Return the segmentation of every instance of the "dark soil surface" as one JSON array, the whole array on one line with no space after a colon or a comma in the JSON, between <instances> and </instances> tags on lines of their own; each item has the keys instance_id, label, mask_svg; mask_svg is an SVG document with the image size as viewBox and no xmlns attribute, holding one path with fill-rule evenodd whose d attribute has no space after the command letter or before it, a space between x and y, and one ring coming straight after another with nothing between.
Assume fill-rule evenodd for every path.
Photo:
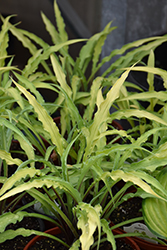
<instances>
[{"instance_id":1,"label":"dark soil surface","mask_svg":"<svg viewBox=\"0 0 167 250\"><path fill-rule=\"evenodd\" d=\"M119 250L135 250L132 246L126 243L125 240L121 239L117 240L116 241L116 249ZM109 242L105 242L99 249L100 250L112 250L112 247L110 243Z\"/></svg>"},{"instance_id":2,"label":"dark soil surface","mask_svg":"<svg viewBox=\"0 0 167 250\"><path fill-rule=\"evenodd\" d=\"M31 250L53 250L51 249L58 250L67 250L67 248L58 242L48 238L44 238L46 239L42 239L34 244L33 246L28 249Z\"/></svg>"},{"instance_id":3,"label":"dark soil surface","mask_svg":"<svg viewBox=\"0 0 167 250\"><path fill-rule=\"evenodd\" d=\"M117 240L116 243L117 248L115 249L120 250L134 250L134 248L128 244L123 240L119 239L121 240Z\"/></svg>"},{"instance_id":4,"label":"dark soil surface","mask_svg":"<svg viewBox=\"0 0 167 250\"><path fill-rule=\"evenodd\" d=\"M48 239L43 239L37 242L31 247L30 246L29 250L48 250L52 249L57 250L66 250L68 249L59 243L51 239L46 238ZM135 250L132 246L126 243L125 240L121 239L117 240L116 241L117 250ZM105 242L99 249L100 250L112 250L112 247L110 243L109 242Z\"/></svg>"},{"instance_id":5,"label":"dark soil surface","mask_svg":"<svg viewBox=\"0 0 167 250\"><path fill-rule=\"evenodd\" d=\"M142 216L142 210L141 212L142 203L142 199L139 197L135 197L123 203L114 210L110 217L110 219L115 225L124 221L126 221L130 219L135 218Z\"/></svg>"}]
</instances>

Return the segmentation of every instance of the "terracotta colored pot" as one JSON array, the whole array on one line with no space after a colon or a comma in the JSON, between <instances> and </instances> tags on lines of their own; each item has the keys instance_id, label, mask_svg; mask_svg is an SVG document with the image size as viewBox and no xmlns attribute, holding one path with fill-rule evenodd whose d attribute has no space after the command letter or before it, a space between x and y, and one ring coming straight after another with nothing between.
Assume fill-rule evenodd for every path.
<instances>
[{"instance_id":1,"label":"terracotta colored pot","mask_svg":"<svg viewBox=\"0 0 167 250\"><path fill-rule=\"evenodd\" d=\"M127 244L131 246L134 250L141 250L141 249L138 244L134 241L135 240L130 237L123 237L118 239L121 239L119 240L123 239L126 243ZM119 231L120 230L114 229L113 232L114 235L121 234L123 233Z\"/></svg>"},{"instance_id":2,"label":"terracotta colored pot","mask_svg":"<svg viewBox=\"0 0 167 250\"><path fill-rule=\"evenodd\" d=\"M167 246L162 245L149 242L144 240L137 237L133 237L134 241L140 246L141 250L167 250Z\"/></svg>"},{"instance_id":3,"label":"terracotta colored pot","mask_svg":"<svg viewBox=\"0 0 167 250\"><path fill-rule=\"evenodd\" d=\"M131 237L131 239L133 239L137 244L140 248L142 250L167 250L167 246L154 243L147 241L138 237ZM120 228L118 228L117 231L119 233L126 233L125 231Z\"/></svg>"},{"instance_id":4,"label":"terracotta colored pot","mask_svg":"<svg viewBox=\"0 0 167 250\"><path fill-rule=\"evenodd\" d=\"M126 240L124 241L128 244L132 247L133 247L134 250L140 250L139 246L134 241L132 238L127 237L124 237L120 239ZM38 241L46 237L40 236L36 236L25 246L24 250L27 250L32 246ZM44 232L47 233L48 233L52 235L56 235L61 233L61 230L57 227L50 229ZM116 230L113 230L114 235L119 234L120 234L119 230L115 229Z\"/></svg>"},{"instance_id":5,"label":"terracotta colored pot","mask_svg":"<svg viewBox=\"0 0 167 250\"><path fill-rule=\"evenodd\" d=\"M38 241L46 237L42 236L35 236L32 240L28 242L28 243L24 248L24 250L27 250L32 246ZM52 228L44 232L52 235L56 235L61 233L61 230L57 227L53 227L55 228Z\"/></svg>"}]
</instances>

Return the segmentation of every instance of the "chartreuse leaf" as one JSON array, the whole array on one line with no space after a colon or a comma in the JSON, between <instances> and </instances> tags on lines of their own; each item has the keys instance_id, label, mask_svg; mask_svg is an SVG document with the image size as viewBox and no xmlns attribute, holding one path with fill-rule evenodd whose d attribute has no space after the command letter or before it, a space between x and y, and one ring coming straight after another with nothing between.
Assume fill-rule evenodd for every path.
<instances>
[{"instance_id":1,"label":"chartreuse leaf","mask_svg":"<svg viewBox=\"0 0 167 250\"><path fill-rule=\"evenodd\" d=\"M129 169L137 171L138 170L144 170L153 171L158 167L166 165L167 149L167 142L166 142L159 146L159 148L153 151L152 154L146 157L140 161L135 163L132 163Z\"/></svg>"},{"instance_id":2,"label":"chartreuse leaf","mask_svg":"<svg viewBox=\"0 0 167 250\"><path fill-rule=\"evenodd\" d=\"M0 125L2 126L3 125L8 128L10 129L17 134L22 138L32 147L32 146L28 140L18 128L13 124L7 120L1 117L0 118Z\"/></svg>"},{"instance_id":3,"label":"chartreuse leaf","mask_svg":"<svg viewBox=\"0 0 167 250\"><path fill-rule=\"evenodd\" d=\"M15 183L20 181L21 180L26 178L27 177L31 177L31 178L36 175L41 175L42 173L39 169L31 168L23 168L25 169L20 169L16 172L9 178L7 180L1 188L0 191L0 195L3 195L6 191L11 189L15 184Z\"/></svg>"},{"instance_id":4,"label":"chartreuse leaf","mask_svg":"<svg viewBox=\"0 0 167 250\"><path fill-rule=\"evenodd\" d=\"M71 97L72 93L71 89L67 83L66 80L66 76L62 69L61 65L60 64L57 60L55 56L52 53L51 55L51 60L54 72L57 78L57 80L62 88L67 92L70 97Z\"/></svg>"},{"instance_id":5,"label":"chartreuse leaf","mask_svg":"<svg viewBox=\"0 0 167 250\"><path fill-rule=\"evenodd\" d=\"M8 16L8 17L4 19L4 22L2 26L1 25L0 40L0 45L1 43L0 52L0 67L3 66L4 66L5 62L5 57L6 57L8 53L7 54L7 50L9 39L8 30L9 29L8 26L9 19L13 16Z\"/></svg>"},{"instance_id":6,"label":"chartreuse leaf","mask_svg":"<svg viewBox=\"0 0 167 250\"><path fill-rule=\"evenodd\" d=\"M27 237L31 235L32 235L36 234L34 235L44 236L50 238L59 242L67 247L68 250L69 246L69 245L64 242L65 241L59 240L61 239L50 234L45 233L40 231L27 229L23 228L20 228L16 230L10 230L4 231L4 232L0 234L0 243L1 243L7 240L11 240L13 239L17 236L22 235L23 237Z\"/></svg>"},{"instance_id":7,"label":"chartreuse leaf","mask_svg":"<svg viewBox=\"0 0 167 250\"><path fill-rule=\"evenodd\" d=\"M149 85L149 91L153 91L154 89L154 74L152 73L148 73L147 80L147 81ZM155 61L155 59L153 49L152 51L151 49L150 54L148 58L148 66L150 67L154 67Z\"/></svg>"},{"instance_id":8,"label":"chartreuse leaf","mask_svg":"<svg viewBox=\"0 0 167 250\"><path fill-rule=\"evenodd\" d=\"M109 173L104 173L104 176L109 176L115 181L119 179L121 179L128 183L128 181L132 182L140 187L146 192L150 194L163 200L167 201L167 192L163 187L155 178L148 174L141 171L129 171L125 172L121 170L116 170ZM161 194L158 193L154 191L148 183L149 183L155 188L159 190L160 190Z\"/></svg>"},{"instance_id":9,"label":"chartreuse leaf","mask_svg":"<svg viewBox=\"0 0 167 250\"><path fill-rule=\"evenodd\" d=\"M69 152L72 147L72 146L77 139L80 135L79 133L74 139L75 140L73 140L69 143L67 147L64 151L61 158L62 165L61 163L62 169L62 173L64 180L69 181L69 178L67 168L67 158L69 154Z\"/></svg>"},{"instance_id":10,"label":"chartreuse leaf","mask_svg":"<svg viewBox=\"0 0 167 250\"><path fill-rule=\"evenodd\" d=\"M40 38L34 34L29 32L25 30L22 30L17 28L11 24L9 24L10 31L12 32L14 36L16 36L19 41L21 41L21 42L25 48L29 48L28 49L33 56L32 56L34 59L34 56L38 50L36 46L34 45L32 41L35 41L35 43L40 45L42 48L46 49L50 46L46 43ZM37 64L37 60L39 65L41 63L44 68L49 75L52 75L52 73L49 67L45 61L40 61L42 60L38 59L40 57L37 57L35 61ZM31 63L29 62L33 60L31 59L29 60L28 61L28 65ZM28 69L30 69L29 74L31 73L31 68ZM34 69L33 67L32 70ZM23 70L24 72L24 69Z\"/></svg>"},{"instance_id":11,"label":"chartreuse leaf","mask_svg":"<svg viewBox=\"0 0 167 250\"><path fill-rule=\"evenodd\" d=\"M7 66L9 67L3 66L5 67L0 67L0 73L3 73L8 71L15 70L17 68L13 66Z\"/></svg>"},{"instance_id":12,"label":"chartreuse leaf","mask_svg":"<svg viewBox=\"0 0 167 250\"><path fill-rule=\"evenodd\" d=\"M163 239L167 239L167 218L166 214L167 208L167 201L164 201L160 199L154 198L147 198L143 201L142 208L144 220L149 229L157 236ZM157 179L162 185L165 189L167 192L167 168L165 167L160 173L157 177Z\"/></svg>"},{"instance_id":13,"label":"chartreuse leaf","mask_svg":"<svg viewBox=\"0 0 167 250\"><path fill-rule=\"evenodd\" d=\"M19 141L21 148L25 151L28 158L29 159L34 159L35 157L35 155L33 147L31 146L26 142L25 141L21 136L17 135L15 135L15 139ZM32 168L34 166L34 162L32 162L31 164Z\"/></svg>"},{"instance_id":14,"label":"chartreuse leaf","mask_svg":"<svg viewBox=\"0 0 167 250\"><path fill-rule=\"evenodd\" d=\"M11 177L6 181L0 191L0 195L5 194L0 197L0 200L2 200L9 197L24 191L29 190L32 188L39 188L44 186L44 185L48 188L52 187L52 185L54 189L58 188L62 189L70 194L77 203L81 202L81 198L80 195L76 189L68 182L58 177L52 176L44 176L46 175L36 178L32 179L35 174L41 175L42 174L40 170L29 168L28 172L26 167L26 168L18 170L12 177ZM4 194L4 192L13 186L16 182L16 181L20 181L21 179L26 177L27 176L31 177L31 181L26 182L15 187L6 193Z\"/></svg>"},{"instance_id":15,"label":"chartreuse leaf","mask_svg":"<svg viewBox=\"0 0 167 250\"><path fill-rule=\"evenodd\" d=\"M0 183L4 183L6 181L7 177L0 176Z\"/></svg>"},{"instance_id":16,"label":"chartreuse leaf","mask_svg":"<svg viewBox=\"0 0 167 250\"><path fill-rule=\"evenodd\" d=\"M113 57L117 55L121 55L115 62L111 64L109 68L104 72L102 76L105 77L107 74L112 73L113 76L119 76L122 72L121 68L122 69L124 67L128 67L132 65L143 58L144 57L149 54L151 49L153 50L158 46L167 41L167 37L165 34L164 36L154 37L143 39L138 40L131 43L126 44L120 49L113 50L110 55L102 59L102 61L100 62L98 67L97 70L102 67L102 65L106 62L110 61ZM121 70L119 71L111 72L115 69L119 69ZM130 48L130 52L126 52L129 50ZM125 54L125 55L122 54L126 53Z\"/></svg>"},{"instance_id":17,"label":"chartreuse leaf","mask_svg":"<svg viewBox=\"0 0 167 250\"><path fill-rule=\"evenodd\" d=\"M163 78L164 82L164 86L167 87L167 71L159 68L146 66L137 66L132 69L132 70L145 72L154 74L159 75Z\"/></svg>"},{"instance_id":18,"label":"chartreuse leaf","mask_svg":"<svg viewBox=\"0 0 167 250\"><path fill-rule=\"evenodd\" d=\"M61 42L60 39L59 35L55 27L51 22L46 16L43 12L41 12L41 16L43 21L45 25L45 27L52 39L52 41L55 45L56 44Z\"/></svg>"},{"instance_id":19,"label":"chartreuse leaf","mask_svg":"<svg viewBox=\"0 0 167 250\"><path fill-rule=\"evenodd\" d=\"M24 104L22 96L21 96L19 91L18 90L18 89L11 87L7 89L7 91L11 96L12 97L13 97L18 104L23 110L24 108Z\"/></svg>"},{"instance_id":20,"label":"chartreuse leaf","mask_svg":"<svg viewBox=\"0 0 167 250\"><path fill-rule=\"evenodd\" d=\"M107 36L110 32L116 28L117 27L109 27L111 26L111 22L109 22L106 26L104 30L92 36L82 48L80 51L79 58L79 67L82 71L84 73L90 61L92 60L93 65L92 66L92 75L88 82L90 81L96 72L95 70L97 63L98 63L104 41L106 40ZM87 86L86 87L87 89Z\"/></svg>"},{"instance_id":21,"label":"chartreuse leaf","mask_svg":"<svg viewBox=\"0 0 167 250\"><path fill-rule=\"evenodd\" d=\"M36 214L28 213L24 211L19 211L21 212L14 213L8 212L0 216L0 243L1 243L7 240L11 240L20 235L25 236L23 237L29 236L34 234L48 237L53 239L56 240L64 245L69 248L69 246L61 240L58 238L54 236L40 231L27 229L23 228L20 228L16 230L6 230L5 232L5 228L10 224L14 224L23 220L24 217L39 217L40 219L40 215L38 214ZM41 217L43 217L42 214Z\"/></svg>"},{"instance_id":22,"label":"chartreuse leaf","mask_svg":"<svg viewBox=\"0 0 167 250\"><path fill-rule=\"evenodd\" d=\"M63 43L61 42L66 42L68 39L68 35L66 31L65 30L65 24L63 19L61 15L61 13L55 0L54 3L54 9L57 26L58 30L57 31L55 27L51 22L44 14L45 13L41 13L42 18L45 25L46 29L50 35L53 43L56 44ZM68 53L68 46L64 46L60 51L60 52L63 56L67 56L71 64L72 63L73 65L73 60Z\"/></svg>"},{"instance_id":23,"label":"chartreuse leaf","mask_svg":"<svg viewBox=\"0 0 167 250\"><path fill-rule=\"evenodd\" d=\"M42 39L33 33L30 32L26 30L20 29L18 29L14 26L11 26L12 28L17 29L17 30L19 35L19 32L26 37L30 38L30 40L35 41L36 44L40 45L40 47L42 47L44 49L48 48L50 45L48 44ZM48 67L49 69L49 66Z\"/></svg>"},{"instance_id":24,"label":"chartreuse leaf","mask_svg":"<svg viewBox=\"0 0 167 250\"><path fill-rule=\"evenodd\" d=\"M95 105L97 101L97 94L102 84L103 80L104 79L99 77L95 79L92 83L90 93L90 97L89 104L86 109L84 115L84 119L90 121L91 121L93 113L95 109Z\"/></svg>"},{"instance_id":25,"label":"chartreuse leaf","mask_svg":"<svg viewBox=\"0 0 167 250\"><path fill-rule=\"evenodd\" d=\"M32 95L23 87L15 82L15 83L18 88L27 98L32 106L33 106L35 111L38 115L39 120L42 122L44 128L50 135L52 142L57 146L57 150L60 155L62 155L63 151L63 139L60 133L58 128L54 122L51 116L49 116L46 110L46 109L39 104L36 100L33 95Z\"/></svg>"},{"instance_id":26,"label":"chartreuse leaf","mask_svg":"<svg viewBox=\"0 0 167 250\"><path fill-rule=\"evenodd\" d=\"M61 13L55 0L54 1L54 9L56 21L59 33L59 36L61 40L61 42L64 42L68 40L68 36L66 31L65 30L65 24L63 19L61 15Z\"/></svg>"},{"instance_id":27,"label":"chartreuse leaf","mask_svg":"<svg viewBox=\"0 0 167 250\"><path fill-rule=\"evenodd\" d=\"M7 226L12 223L15 224L16 222L20 222L23 218L25 214L25 212L19 212L16 214L14 214L10 212L6 213L5 213L0 216L0 232L1 234L4 230L5 231L6 226Z\"/></svg>"},{"instance_id":28,"label":"chartreuse leaf","mask_svg":"<svg viewBox=\"0 0 167 250\"><path fill-rule=\"evenodd\" d=\"M72 98L75 103L76 97L78 93L77 93L79 89L81 84L81 80L77 75L73 75L71 82L72 94Z\"/></svg>"},{"instance_id":29,"label":"chartreuse leaf","mask_svg":"<svg viewBox=\"0 0 167 250\"><path fill-rule=\"evenodd\" d=\"M69 109L70 114L73 118L76 123L77 123L79 128L81 128L84 124L83 120L78 110L78 109L68 94L64 89L59 86L56 87L59 89L60 89L64 96L67 104L68 109Z\"/></svg>"},{"instance_id":30,"label":"chartreuse leaf","mask_svg":"<svg viewBox=\"0 0 167 250\"><path fill-rule=\"evenodd\" d=\"M94 72L97 64L99 60L101 54L102 48L107 37L115 28L116 30L116 27L111 27L111 22L109 22L101 33L101 35L97 41L97 42L94 47L93 56L92 62L93 62L92 70L92 74Z\"/></svg>"},{"instance_id":31,"label":"chartreuse leaf","mask_svg":"<svg viewBox=\"0 0 167 250\"><path fill-rule=\"evenodd\" d=\"M93 52L94 47L100 36L100 34L94 34L96 35L92 36L82 48L80 51L79 58L79 67L82 71L84 73L87 67L87 66L91 59L92 58Z\"/></svg>"},{"instance_id":32,"label":"chartreuse leaf","mask_svg":"<svg viewBox=\"0 0 167 250\"><path fill-rule=\"evenodd\" d=\"M21 160L16 158L12 158L11 154L5 151L6 150L1 150L0 148L0 158L6 161L8 165L12 165L15 164L19 166L22 162Z\"/></svg>"},{"instance_id":33,"label":"chartreuse leaf","mask_svg":"<svg viewBox=\"0 0 167 250\"><path fill-rule=\"evenodd\" d=\"M73 185L68 182L65 181L58 177L53 176L45 175L45 172L38 170L30 168L27 172L27 168L25 169L21 169L17 171L14 175L7 180L0 191L0 195L1 195L0 200L2 200L6 198L14 195L14 193L17 194L21 192L26 191L28 192L45 206L47 207L51 206L62 218L69 227L73 233L75 237L77 237L77 233L71 222L64 212L49 198L37 190L33 189L36 188L41 188L44 186L49 189L49 188L53 187L55 189L61 189L69 194L77 204L82 201L81 200L80 194L73 186ZM23 184L21 180L26 177L30 177L31 179L32 180L24 182ZM13 188L14 189L12 189L6 193L4 192L13 187ZM40 177L35 176L36 174L39 176L43 173L43 176ZM16 187L14 187L13 186L13 184L16 184ZM6 194L2 195L4 193Z\"/></svg>"},{"instance_id":34,"label":"chartreuse leaf","mask_svg":"<svg viewBox=\"0 0 167 250\"><path fill-rule=\"evenodd\" d=\"M95 114L94 120L89 129L89 136L85 139L87 139L87 146L85 150L85 152L84 159L88 158L87 157L91 152L92 143L99 133L99 129L102 123L106 121L108 116L109 116L109 110L113 103L119 96L120 89L127 77L129 73L130 69L126 71L122 74L122 75L116 82L108 93L106 99L102 102L98 108L98 110ZM101 90L102 89L98 90L101 91Z\"/></svg>"},{"instance_id":35,"label":"chartreuse leaf","mask_svg":"<svg viewBox=\"0 0 167 250\"><path fill-rule=\"evenodd\" d=\"M30 93L33 93L37 99L38 102L43 103L44 103L44 100L41 94L37 91L35 86L34 86L32 82L30 82L27 78L16 73L14 73L17 78L21 83L25 85L26 89L28 89L32 92Z\"/></svg>"},{"instance_id":36,"label":"chartreuse leaf","mask_svg":"<svg viewBox=\"0 0 167 250\"><path fill-rule=\"evenodd\" d=\"M68 40L68 36L65 30L65 24L63 19L61 15L61 13L55 0L54 3L54 7L55 17L57 25L58 31L57 31L55 27L42 11L41 15L43 20L43 21L45 25L46 29L50 35L54 44L56 44L67 41Z\"/></svg>"},{"instance_id":37,"label":"chartreuse leaf","mask_svg":"<svg viewBox=\"0 0 167 250\"><path fill-rule=\"evenodd\" d=\"M76 240L72 245L69 250L79 250L80 248L79 249L80 245L80 241L78 240Z\"/></svg>"},{"instance_id":38,"label":"chartreuse leaf","mask_svg":"<svg viewBox=\"0 0 167 250\"><path fill-rule=\"evenodd\" d=\"M44 60L48 59L51 54L60 50L65 46L73 44L80 42L83 42L87 40L88 39L72 39L74 40L69 40L65 42L62 42L62 43L51 46L44 51L43 54L42 53L40 57L38 58L41 60L39 61Z\"/></svg>"},{"instance_id":39,"label":"chartreuse leaf","mask_svg":"<svg viewBox=\"0 0 167 250\"><path fill-rule=\"evenodd\" d=\"M157 91L148 91L150 92L135 93L119 99L118 98L117 103L124 101L133 100L147 100L147 102L149 98L151 101L151 98L156 98L162 101L166 101L167 99L167 93L164 91L158 91L158 95L157 96Z\"/></svg>"},{"instance_id":40,"label":"chartreuse leaf","mask_svg":"<svg viewBox=\"0 0 167 250\"><path fill-rule=\"evenodd\" d=\"M22 42L23 46L26 48L28 48L31 54L34 54L37 50L36 46L32 43L30 39L23 35L23 33L13 25L10 22L8 25L10 30L14 36L16 36L19 41Z\"/></svg>"},{"instance_id":41,"label":"chartreuse leaf","mask_svg":"<svg viewBox=\"0 0 167 250\"><path fill-rule=\"evenodd\" d=\"M59 51L65 46L79 42L82 42L88 39L78 39L70 40L63 42L60 43L53 46L49 46L40 38L29 32L23 31L25 30L18 29L13 25L9 23L8 25L10 30L14 36L16 36L19 41L21 41L21 42L25 48L29 48L28 49L32 55L36 54L38 49L37 48L31 40L31 39L35 41L35 43L39 44L40 45L44 48L44 52L39 55L34 62L36 65L36 66L40 64L41 63L45 69L48 74L52 76L52 73L46 61L52 53L55 52ZM30 36L30 40L29 38Z\"/></svg>"},{"instance_id":42,"label":"chartreuse leaf","mask_svg":"<svg viewBox=\"0 0 167 250\"><path fill-rule=\"evenodd\" d=\"M102 209L100 205L99 204L94 207L93 207L89 204L84 203L80 203L74 209L75 212L78 219L77 227L82 230L82 233L79 239L80 239L81 245L83 250L89 250L94 241L93 236L94 233L97 228L98 230L98 247L99 247L101 232L100 214Z\"/></svg>"},{"instance_id":43,"label":"chartreuse leaf","mask_svg":"<svg viewBox=\"0 0 167 250\"><path fill-rule=\"evenodd\" d=\"M113 120L115 119L119 119L123 118L126 119L130 117L134 117L133 116L140 118L144 118L143 117L156 122L161 124L167 126L167 122L162 119L158 116L150 112L144 110L132 109L127 109L125 110L119 110L111 114L111 118L112 116Z\"/></svg>"},{"instance_id":44,"label":"chartreuse leaf","mask_svg":"<svg viewBox=\"0 0 167 250\"><path fill-rule=\"evenodd\" d=\"M111 243L112 247L113 250L116 250L116 245L115 241L114 236L111 229L109 225L109 221L108 223L105 219L101 219L101 223L103 230L103 231L107 236L107 240Z\"/></svg>"}]
</instances>

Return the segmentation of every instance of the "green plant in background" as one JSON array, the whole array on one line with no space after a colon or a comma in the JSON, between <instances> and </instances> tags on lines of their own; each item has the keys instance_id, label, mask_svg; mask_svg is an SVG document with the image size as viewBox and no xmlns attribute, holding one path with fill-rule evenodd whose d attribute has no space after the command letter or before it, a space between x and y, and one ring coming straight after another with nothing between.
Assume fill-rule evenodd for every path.
<instances>
[{"instance_id":1,"label":"green plant in background","mask_svg":"<svg viewBox=\"0 0 167 250\"><path fill-rule=\"evenodd\" d=\"M137 91L131 90L133 91L125 91L123 95L118 98L116 102L119 108L115 115L121 118L125 112L126 113L129 114L131 127L129 133L133 133L136 137L144 133L150 129L155 128L159 126L164 126L154 119L151 118L152 113L153 114L162 119L166 122L166 89L166 71L158 68L154 68L155 61L154 54L152 49L148 58L148 65L142 66L135 66L130 70L138 72L143 72L147 73L148 91L144 92L141 88ZM154 80L155 75L159 75L163 82L164 90L156 91L156 86ZM166 135L162 131L161 135L159 132L151 137L153 138L149 138L154 141L154 145L158 144L159 139ZM127 102L129 107L125 108L121 105L125 103ZM147 102L147 106L142 106L141 101Z\"/></svg>"},{"instance_id":2,"label":"green plant in background","mask_svg":"<svg viewBox=\"0 0 167 250\"><path fill-rule=\"evenodd\" d=\"M92 36L88 41L80 39L70 41L65 30L65 25L56 1L54 1L54 9L57 27L57 29L42 12L41 16L53 43L53 47L49 45L40 38L29 32L20 29L8 22L8 27L12 34L17 37L18 40L22 42L23 46L28 49L32 55L28 61L22 72L22 78L17 73L16 77L18 78L20 84L31 90L35 88L38 89L43 88L52 90L57 97L57 94L52 86L59 85L64 89L80 110L80 114L83 116L87 107L92 100L92 94L95 97L99 87L104 88L103 97L114 84L123 72L123 68L132 66L134 64L141 61L143 57L149 55L151 50L153 51L167 39L166 35L164 36L142 39L125 45L120 49L112 51L110 55L102 59L101 58L101 54L102 48L108 35L116 27L110 27L111 23L108 24L103 31ZM64 99L62 95L57 98L54 103L43 103L47 108L48 112L52 115L58 110L61 114L61 120L63 125L62 134L65 134L66 130L70 131L71 130L67 108L63 103ZM140 89L133 84L127 83L121 87L118 101L112 105L118 105L118 109L131 109L132 105L128 99L129 95L126 86L130 86L136 89ZM72 58L69 52L69 45L77 42L86 42L82 47L76 60ZM101 76L101 67L107 62L114 58L115 56L119 56L102 75L103 79L102 81L97 81L96 78L100 73ZM128 110L126 119L134 126L134 121L135 111L133 108L133 114L130 115ZM91 122L91 114L85 114L85 119ZM43 69L42 73L39 69L39 67L42 63ZM149 115L143 113L143 116L149 119ZM118 115L121 119L124 116ZM63 109L59 109L62 104Z\"/></svg>"}]
</instances>

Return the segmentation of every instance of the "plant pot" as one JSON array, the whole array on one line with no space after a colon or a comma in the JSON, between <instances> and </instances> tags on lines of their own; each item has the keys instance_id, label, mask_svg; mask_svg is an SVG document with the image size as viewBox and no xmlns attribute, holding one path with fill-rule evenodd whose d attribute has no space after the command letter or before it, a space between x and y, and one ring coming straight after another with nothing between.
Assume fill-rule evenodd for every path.
<instances>
[{"instance_id":1,"label":"plant pot","mask_svg":"<svg viewBox=\"0 0 167 250\"><path fill-rule=\"evenodd\" d=\"M36 236L30 241L29 242L25 247L24 250L27 250L35 244L36 242L41 240L42 239L47 238L43 236ZM57 235L61 233L61 231L58 227L54 227L54 228L49 229L46 231L44 232L52 235Z\"/></svg>"},{"instance_id":2,"label":"plant pot","mask_svg":"<svg viewBox=\"0 0 167 250\"><path fill-rule=\"evenodd\" d=\"M137 237L133 237L134 241L140 246L141 250L167 250L167 246L162 245L149 242L144 240Z\"/></svg>"},{"instance_id":3,"label":"plant pot","mask_svg":"<svg viewBox=\"0 0 167 250\"><path fill-rule=\"evenodd\" d=\"M163 245L150 242L145 240L138 237L132 237L133 240L137 243L141 250L167 250L167 246ZM118 232L121 233L126 233L125 231L120 228L118 228Z\"/></svg>"},{"instance_id":4,"label":"plant pot","mask_svg":"<svg viewBox=\"0 0 167 250\"><path fill-rule=\"evenodd\" d=\"M137 237L132 237L133 240L138 244L141 249L142 250L167 250L167 246L161 245L162 244L153 243L141 238ZM145 232L149 233L147 228L143 225L141 225L145 223L140 224L140 222L136 227L138 231L141 232ZM127 233L121 228L117 228L117 231L121 233ZM144 230L138 230L140 228L142 228L143 226ZM113 221L112 223L111 221L111 225L114 225ZM140 213L137 217L141 216ZM133 200L134 198L130 199L128 200ZM119 210L118 212L121 214L121 213ZM135 207L132 209L135 210ZM125 211L125 208L122 209ZM130 206L130 205L131 204L127 205ZM140 206L140 205L141 204L137 205ZM115 214L114 216L116 217ZM129 213L131 213L130 211ZM153 237L152 235L151 237ZM121 218L121 215L120 216ZM134 226L135 228L135 225Z\"/></svg>"},{"instance_id":5,"label":"plant pot","mask_svg":"<svg viewBox=\"0 0 167 250\"><path fill-rule=\"evenodd\" d=\"M139 246L132 238L128 237L124 237L116 239L119 240L124 240L126 244L131 246L134 250L140 250L140 247ZM122 232L118 231L120 230L114 229L113 232L114 235L122 234Z\"/></svg>"},{"instance_id":6,"label":"plant pot","mask_svg":"<svg viewBox=\"0 0 167 250\"><path fill-rule=\"evenodd\" d=\"M137 244L132 238L128 237L123 237L120 239L117 240L121 240L121 239L126 242L126 244L130 245L134 250L140 250L139 246ZM31 246L32 247L37 241L41 241L39 240L46 238L42 236L36 236L25 246L24 250L29 250ZM50 229L44 232L51 234L52 235L57 235L61 233L61 230L57 227ZM115 229L116 230L113 230L114 235L120 234L120 231Z\"/></svg>"}]
</instances>

